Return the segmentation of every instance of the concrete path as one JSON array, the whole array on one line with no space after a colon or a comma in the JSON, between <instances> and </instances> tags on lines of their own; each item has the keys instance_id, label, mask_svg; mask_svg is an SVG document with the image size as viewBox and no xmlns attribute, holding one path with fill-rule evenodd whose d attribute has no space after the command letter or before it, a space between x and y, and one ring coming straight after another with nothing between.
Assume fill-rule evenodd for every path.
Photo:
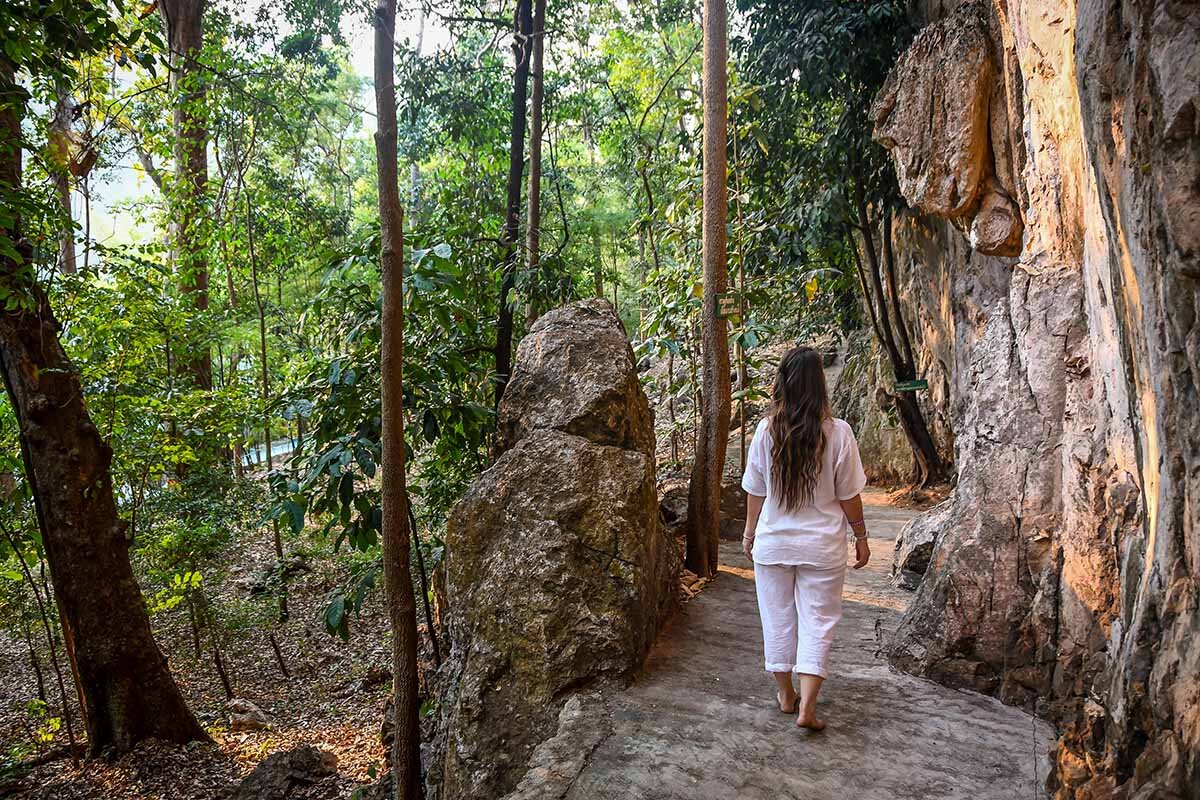
<instances>
[{"instance_id":1,"label":"concrete path","mask_svg":"<svg viewBox=\"0 0 1200 800\"><path fill-rule=\"evenodd\" d=\"M562 796L576 800L699 800L735 798L750 800L934 800L996 800L1042 798L1051 728L1030 716L981 695L950 689L891 670L878 652L881 636L895 626L910 595L889 585L887 573L895 536L913 513L888 507L884 494L872 491L867 497L873 562L866 570L849 572L844 616L833 653L833 668L821 696L821 713L830 725L822 735L796 730L794 720L773 708L773 681L762 669L761 639L751 567L734 545L723 543L721 575L686 607L652 652L643 677L628 690L608 700L604 732L595 730L590 753L571 753L579 768Z\"/></svg>"}]
</instances>

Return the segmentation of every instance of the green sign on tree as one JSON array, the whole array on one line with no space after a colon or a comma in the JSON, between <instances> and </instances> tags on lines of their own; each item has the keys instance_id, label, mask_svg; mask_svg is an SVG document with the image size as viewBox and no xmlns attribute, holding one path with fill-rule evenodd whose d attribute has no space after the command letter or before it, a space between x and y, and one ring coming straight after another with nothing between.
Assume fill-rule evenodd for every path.
<instances>
[{"instance_id":1,"label":"green sign on tree","mask_svg":"<svg viewBox=\"0 0 1200 800\"><path fill-rule=\"evenodd\" d=\"M716 312L718 317L724 319L739 316L741 310L740 305L740 301L736 293L730 292L720 293L716 295Z\"/></svg>"}]
</instances>

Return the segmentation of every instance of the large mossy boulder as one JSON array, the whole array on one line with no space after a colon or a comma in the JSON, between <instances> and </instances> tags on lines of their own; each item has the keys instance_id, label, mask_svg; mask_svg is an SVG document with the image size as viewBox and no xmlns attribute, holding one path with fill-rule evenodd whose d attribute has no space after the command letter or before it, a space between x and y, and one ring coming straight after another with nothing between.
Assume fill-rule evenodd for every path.
<instances>
[{"instance_id":1,"label":"large mossy boulder","mask_svg":"<svg viewBox=\"0 0 1200 800\"><path fill-rule=\"evenodd\" d=\"M446 607L450 652L443 675L445 689L439 718L441 737L434 767L442 800L502 797L518 785L537 746L556 733L561 708L575 692L626 683L640 666L674 603L678 556L659 519L653 456L652 418L637 380L633 356L618 318L606 302L591 299L546 314L521 345L513 378L500 411L505 450L495 464L476 479L449 517L446 539Z\"/></svg>"}]
</instances>

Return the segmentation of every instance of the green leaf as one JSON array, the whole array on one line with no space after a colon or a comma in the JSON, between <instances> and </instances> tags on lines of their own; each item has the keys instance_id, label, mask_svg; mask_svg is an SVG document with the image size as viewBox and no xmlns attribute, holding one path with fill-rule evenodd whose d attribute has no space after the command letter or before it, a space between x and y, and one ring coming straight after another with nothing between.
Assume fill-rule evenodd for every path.
<instances>
[{"instance_id":1,"label":"green leaf","mask_svg":"<svg viewBox=\"0 0 1200 800\"><path fill-rule=\"evenodd\" d=\"M332 633L336 632L341 634L345 620L345 597L342 595L338 595L330 602L325 611L324 619L327 630Z\"/></svg>"},{"instance_id":2,"label":"green leaf","mask_svg":"<svg viewBox=\"0 0 1200 800\"><path fill-rule=\"evenodd\" d=\"M368 478L373 478L376 473L376 463L371 453L366 448L356 447L354 453L355 461L363 472Z\"/></svg>"},{"instance_id":3,"label":"green leaf","mask_svg":"<svg viewBox=\"0 0 1200 800\"><path fill-rule=\"evenodd\" d=\"M431 410L426 410L423 415L422 420L422 432L424 437L427 442L432 443L437 439L439 432L439 425L436 417Z\"/></svg>"}]
</instances>

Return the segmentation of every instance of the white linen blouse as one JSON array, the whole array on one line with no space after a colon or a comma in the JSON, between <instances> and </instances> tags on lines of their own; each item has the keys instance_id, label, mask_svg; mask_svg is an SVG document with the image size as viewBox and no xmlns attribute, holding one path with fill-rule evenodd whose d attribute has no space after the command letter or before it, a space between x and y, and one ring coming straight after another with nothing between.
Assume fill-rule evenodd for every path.
<instances>
[{"instance_id":1,"label":"white linen blouse","mask_svg":"<svg viewBox=\"0 0 1200 800\"><path fill-rule=\"evenodd\" d=\"M790 510L783 507L772 483L772 440L769 429L769 419L763 419L758 425L747 453L747 462L741 486L747 493L765 498L755 533L752 556L756 563L769 564L805 565L823 568L845 566L850 525L838 501L851 499L862 491L867 483L853 430L844 420L834 418L825 423L826 444L819 478L810 502L804 506Z\"/></svg>"}]
</instances>

